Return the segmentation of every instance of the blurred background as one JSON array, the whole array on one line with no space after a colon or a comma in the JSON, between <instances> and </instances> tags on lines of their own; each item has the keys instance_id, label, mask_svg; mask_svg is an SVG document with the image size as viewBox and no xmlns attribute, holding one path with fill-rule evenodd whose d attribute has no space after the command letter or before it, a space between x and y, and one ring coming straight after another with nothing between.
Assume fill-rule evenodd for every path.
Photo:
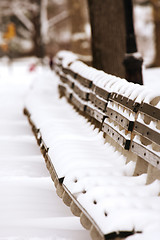
<instances>
[{"instance_id":1,"label":"blurred background","mask_svg":"<svg viewBox=\"0 0 160 240\"><path fill-rule=\"evenodd\" d=\"M42 58L45 56L53 57L60 49L72 50L74 52L79 54L86 62L90 62L92 60L91 53L91 30L89 18L88 4L87 0L24 0L26 1L18 0L0 0L0 57L8 56L10 59L29 56L34 56ZM138 50L141 54L144 60L145 66L149 67L154 66L160 66L160 47L158 43L160 40L160 0L134 0L133 2L135 34L137 42Z\"/></svg>"},{"instance_id":2,"label":"blurred background","mask_svg":"<svg viewBox=\"0 0 160 240\"><path fill-rule=\"evenodd\" d=\"M69 0L27 0L23 1L19 0L1 0L0 3L0 57L7 55L12 58L17 57L35 55L39 57L46 55L54 55L58 50L63 49L71 49L72 45L71 39L76 42L82 42L82 48L87 49L89 48L89 37L90 39L89 26L87 12L87 5L85 0L77 1ZM78 35L74 33L74 25L77 25L76 33L81 33ZM75 14L78 14L83 21L77 22L78 16Z\"/></svg>"}]
</instances>

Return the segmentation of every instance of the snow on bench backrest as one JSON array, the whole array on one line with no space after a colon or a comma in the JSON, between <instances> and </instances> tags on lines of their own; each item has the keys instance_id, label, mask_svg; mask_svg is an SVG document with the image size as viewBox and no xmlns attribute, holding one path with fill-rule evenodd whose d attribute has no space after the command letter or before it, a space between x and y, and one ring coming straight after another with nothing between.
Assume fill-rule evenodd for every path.
<instances>
[{"instance_id":1,"label":"snow on bench backrest","mask_svg":"<svg viewBox=\"0 0 160 240\"><path fill-rule=\"evenodd\" d=\"M55 58L55 65L56 71L60 77L59 90L61 95L65 95L69 102L73 104L81 113L87 117L101 130L105 133L106 141L108 141L124 154L127 155L128 161L132 160L137 162L137 169L135 171L135 175L139 175L141 173L149 171L148 169L152 167L156 167L156 178L159 178L160 161L160 96L150 91L147 87L128 82L124 79L119 78L88 66L77 59L76 55L61 51ZM141 170L141 164L138 163L144 159L146 168L146 169ZM153 177L147 182L154 181Z\"/></svg>"}]
</instances>

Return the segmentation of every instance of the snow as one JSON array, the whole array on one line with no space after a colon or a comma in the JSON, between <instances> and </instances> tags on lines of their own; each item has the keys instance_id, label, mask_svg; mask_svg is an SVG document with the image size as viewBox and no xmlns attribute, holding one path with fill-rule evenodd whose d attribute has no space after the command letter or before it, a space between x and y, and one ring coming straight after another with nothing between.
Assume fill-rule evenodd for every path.
<instances>
[{"instance_id":1,"label":"snow","mask_svg":"<svg viewBox=\"0 0 160 240\"><path fill-rule=\"evenodd\" d=\"M89 233L84 230L81 225L78 218L73 216L68 208L62 202L58 197L55 191L54 185L47 170L42 156L34 138L27 120L23 113L24 99L30 86L31 80L36 82L35 75L42 79L45 76L52 77L48 69L42 69L39 65L34 72L29 72L29 66L36 60L35 58L13 62L9 68L4 58L0 65L0 143L1 147L0 156L0 240L71 240L90 239Z\"/></svg>"},{"instance_id":2,"label":"snow","mask_svg":"<svg viewBox=\"0 0 160 240\"><path fill-rule=\"evenodd\" d=\"M67 107L64 111L62 104L66 105L67 102L59 100L59 106L65 116L70 116L68 120L64 119L59 124L59 118L61 119L60 111L56 108L52 109L57 117L56 121L49 122L45 119L52 119L49 112L50 98L53 92L48 89L47 99L43 84L41 81L36 92L36 85L29 94L26 105L31 114L31 118L36 127L39 128L45 145L49 147L48 154L50 160L54 167L59 178L64 178L64 186L69 190L79 203L96 223L103 233L106 234L117 231L132 231L134 227L136 231L143 231L152 219L154 221L159 221L159 199L158 195L160 188L159 181L147 186L139 184L138 176L135 186L133 185L134 177L130 177L130 182L127 187L124 182L122 185L122 178L130 175L126 171L132 172L129 166L125 165L126 158L116 152L114 148L109 147L97 139L96 134L99 138L98 132L90 139L86 133L91 130L87 122L81 122L81 117L76 114L71 107ZM132 96L132 100L138 99L141 103L149 92L146 87L141 87L130 84L125 81L119 82L120 80L110 76L112 84L112 91L121 91L123 95L128 97ZM85 77L91 76L94 71L77 61L71 65L71 68L79 74ZM120 129L107 119L105 119L105 123L117 130L125 137L131 138L130 134L126 135L124 130ZM113 176L115 177L119 176L121 180L119 181L120 185L113 185L114 180ZM85 170L88 177L83 177L79 174ZM98 180L94 185L95 177L95 168L97 172ZM146 217L146 222L142 225L140 219ZM128 92L127 87L132 85L132 91ZM149 205L143 205L145 197ZM42 115L45 109L45 117L40 121ZM154 204L155 210L151 211L150 208ZM58 103L55 95L53 100ZM104 178L99 176L104 173L105 168ZM35 92L37 95L37 100L35 100ZM33 108L33 102L37 103ZM72 123L71 119L75 121L75 124ZM73 171L77 174L72 176ZM155 207L154 201L158 202ZM107 178L109 178L109 183L107 184ZM104 213L109 214L107 218ZM120 217L123 212L123 219ZM65 65L68 60L64 60ZM119 83L119 88L115 83ZM85 131L83 133L82 124ZM81 103L82 101L76 96ZM124 89L124 82L126 86ZM132 217L127 213L129 212Z\"/></svg>"},{"instance_id":3,"label":"snow","mask_svg":"<svg viewBox=\"0 0 160 240\"><path fill-rule=\"evenodd\" d=\"M145 186L146 174L136 177L131 177L135 165L131 163L125 164L126 159L119 153L108 143L104 144L103 136L89 123L82 117L69 105L65 99L58 100L58 92L56 86L58 80L54 74L50 72L48 68L37 66L34 72L29 72L28 60L31 65L36 59L27 59L12 63L9 69L4 60L0 67L0 142L1 146L0 159L0 192L1 196L0 201L0 239L9 239L13 240L28 239L76 240L83 239L90 239L89 233L85 231L79 223L79 219L73 216L70 211L61 201L57 196L55 190L54 185L50 178L43 159L32 133L26 118L22 113L25 99L25 105L31 112L31 119L39 130L44 142L49 148L48 154L53 162L59 177L65 177L64 184L85 208L105 233L110 232L115 230L115 226L120 230L124 230L124 224L127 230L132 230L136 226L136 230L144 230L144 234L126 238L133 240L149 239L150 233L148 227L155 230L155 235L159 236L158 225L155 224L156 220L160 223L159 212L159 197L157 197L160 187L159 180L148 186ZM113 83L117 80L99 70L100 75L104 76L103 81L96 82L94 75L95 71L91 68L83 70L83 64L76 63L77 72L80 71L85 77L86 73L98 86L104 86L107 77L109 83L104 87L112 86L114 90L121 89L123 95L131 96L131 91L127 89L128 84L125 80L118 87ZM145 82L149 84L150 70L144 70ZM63 63L67 65L72 60L76 59L74 55L70 55L70 57ZM153 70L152 78L157 79L158 69ZM133 95L133 99L140 95L137 89ZM128 136L124 132L117 128L117 129L124 137ZM146 94L142 94L140 100L144 99ZM113 125L106 120L108 125ZM98 204L93 204L95 199ZM126 88L122 87L126 82ZM112 106L118 110L115 104ZM85 194L80 194L85 190ZM133 218L129 218L129 213ZM99 173L102 173L99 179Z\"/></svg>"},{"instance_id":4,"label":"snow","mask_svg":"<svg viewBox=\"0 0 160 240\"><path fill-rule=\"evenodd\" d=\"M134 25L138 49L141 53L144 60L144 64L147 66L148 65L152 65L153 62L155 57L155 44L154 39L155 41L154 32L155 28L153 16L154 16L152 6L151 4L145 5L142 6L137 4L138 5L134 5Z\"/></svg>"}]
</instances>

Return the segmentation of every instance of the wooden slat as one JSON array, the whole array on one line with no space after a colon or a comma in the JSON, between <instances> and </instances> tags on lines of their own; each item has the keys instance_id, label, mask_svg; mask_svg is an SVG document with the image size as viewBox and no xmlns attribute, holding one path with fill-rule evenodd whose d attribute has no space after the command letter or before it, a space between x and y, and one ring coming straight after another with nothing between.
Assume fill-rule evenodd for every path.
<instances>
[{"instance_id":1,"label":"wooden slat","mask_svg":"<svg viewBox=\"0 0 160 240\"><path fill-rule=\"evenodd\" d=\"M159 145L160 145L160 136L159 132L156 131L141 123L137 121L135 123L134 131L145 137L155 143Z\"/></svg>"},{"instance_id":2,"label":"wooden slat","mask_svg":"<svg viewBox=\"0 0 160 240\"><path fill-rule=\"evenodd\" d=\"M107 101L102 99L103 98L99 98L99 97L95 95L94 98L94 102L95 106L99 108L100 109L105 112L106 110L106 109L108 102Z\"/></svg>"},{"instance_id":3,"label":"wooden slat","mask_svg":"<svg viewBox=\"0 0 160 240\"><path fill-rule=\"evenodd\" d=\"M127 139L116 130L109 125L104 122L102 126L102 131L109 135L112 138L122 147L127 150L129 150L130 146L130 142L132 142L128 139Z\"/></svg>"},{"instance_id":4,"label":"wooden slat","mask_svg":"<svg viewBox=\"0 0 160 240\"><path fill-rule=\"evenodd\" d=\"M112 119L112 120L116 122L123 127L125 127L123 128L129 131L133 131L134 123L134 121L130 121L122 115L114 110L110 108L107 107L106 113L108 117Z\"/></svg>"},{"instance_id":5,"label":"wooden slat","mask_svg":"<svg viewBox=\"0 0 160 240\"><path fill-rule=\"evenodd\" d=\"M131 110L136 113L138 112L140 105L141 104L137 103L130 99L119 94L115 93L111 93L109 97L109 100L111 100L118 103L119 104Z\"/></svg>"},{"instance_id":6,"label":"wooden slat","mask_svg":"<svg viewBox=\"0 0 160 240\"><path fill-rule=\"evenodd\" d=\"M88 102L89 96L89 92L83 90L78 86L75 84L73 89L76 94L81 98L84 100L87 100Z\"/></svg>"},{"instance_id":7,"label":"wooden slat","mask_svg":"<svg viewBox=\"0 0 160 240\"><path fill-rule=\"evenodd\" d=\"M82 75L77 74L76 78L74 79L77 79L79 83L88 88L91 88L92 86L92 81L86 78L81 76Z\"/></svg>"},{"instance_id":8,"label":"wooden slat","mask_svg":"<svg viewBox=\"0 0 160 240\"><path fill-rule=\"evenodd\" d=\"M94 112L93 116L98 122L102 123L106 117L106 116L101 110L97 109L95 109Z\"/></svg>"},{"instance_id":9,"label":"wooden slat","mask_svg":"<svg viewBox=\"0 0 160 240\"><path fill-rule=\"evenodd\" d=\"M94 103L95 95L93 92L90 92L89 96L89 100L93 103Z\"/></svg>"},{"instance_id":10,"label":"wooden slat","mask_svg":"<svg viewBox=\"0 0 160 240\"><path fill-rule=\"evenodd\" d=\"M100 109L104 112L106 111L106 109L108 102L105 100L97 96L93 93L91 92L89 95L89 99L96 107Z\"/></svg>"},{"instance_id":11,"label":"wooden slat","mask_svg":"<svg viewBox=\"0 0 160 240\"><path fill-rule=\"evenodd\" d=\"M60 75L60 79L63 83L67 84L65 83L68 83L68 78L62 75Z\"/></svg>"},{"instance_id":12,"label":"wooden slat","mask_svg":"<svg viewBox=\"0 0 160 240\"><path fill-rule=\"evenodd\" d=\"M132 141L131 147L131 151L142 158L149 163L155 167L159 169L160 169L160 157L156 153L149 149L145 146L141 144L134 141Z\"/></svg>"},{"instance_id":13,"label":"wooden slat","mask_svg":"<svg viewBox=\"0 0 160 240\"><path fill-rule=\"evenodd\" d=\"M62 67L62 71L67 75L67 74L73 77L74 79L76 77L76 73L70 69L68 68Z\"/></svg>"},{"instance_id":14,"label":"wooden slat","mask_svg":"<svg viewBox=\"0 0 160 240\"><path fill-rule=\"evenodd\" d=\"M155 119L160 120L160 109L157 108L149 104L145 103L143 103L140 107L140 111Z\"/></svg>"},{"instance_id":15,"label":"wooden slat","mask_svg":"<svg viewBox=\"0 0 160 240\"><path fill-rule=\"evenodd\" d=\"M59 83L58 88L59 92L62 98L62 96L65 96L66 92L66 87L64 85L60 84Z\"/></svg>"},{"instance_id":16,"label":"wooden slat","mask_svg":"<svg viewBox=\"0 0 160 240\"><path fill-rule=\"evenodd\" d=\"M79 100L73 93L71 100L71 101L75 107L76 107L82 112L84 112L86 107L86 106L81 100L80 102L80 98Z\"/></svg>"},{"instance_id":17,"label":"wooden slat","mask_svg":"<svg viewBox=\"0 0 160 240\"><path fill-rule=\"evenodd\" d=\"M95 87L95 94L99 95L100 97L106 100L108 100L108 98L110 94L109 92L108 92L104 89L100 87L96 86Z\"/></svg>"},{"instance_id":18,"label":"wooden slat","mask_svg":"<svg viewBox=\"0 0 160 240\"><path fill-rule=\"evenodd\" d=\"M95 111L93 107L92 109L92 107L87 105L85 111L90 117L94 117L94 111Z\"/></svg>"}]
</instances>

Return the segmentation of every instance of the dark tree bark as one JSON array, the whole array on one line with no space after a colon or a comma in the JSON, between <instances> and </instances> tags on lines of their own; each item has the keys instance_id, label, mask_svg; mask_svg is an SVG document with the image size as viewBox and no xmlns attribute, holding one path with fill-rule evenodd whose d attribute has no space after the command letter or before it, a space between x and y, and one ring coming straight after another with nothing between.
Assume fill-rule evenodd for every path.
<instances>
[{"instance_id":1,"label":"dark tree bark","mask_svg":"<svg viewBox=\"0 0 160 240\"><path fill-rule=\"evenodd\" d=\"M87 40L87 36L85 32L85 26L88 21L87 3L86 0L68 0L68 6L70 15L71 29L72 36L71 43L71 50L76 53L82 55L90 55L90 43L88 38Z\"/></svg>"},{"instance_id":2,"label":"dark tree bark","mask_svg":"<svg viewBox=\"0 0 160 240\"><path fill-rule=\"evenodd\" d=\"M38 58L43 58L44 56L44 47L42 39L41 30L41 0L32 0L37 4L38 10L39 11L34 11L32 15L32 20L34 27L33 39L34 45L34 52L35 56L40 57Z\"/></svg>"},{"instance_id":3,"label":"dark tree bark","mask_svg":"<svg viewBox=\"0 0 160 240\"><path fill-rule=\"evenodd\" d=\"M154 66L159 67L160 65L160 5L158 0L150 0L151 4L152 2L153 10L154 19L155 29L155 46L156 54L154 64Z\"/></svg>"},{"instance_id":4,"label":"dark tree bark","mask_svg":"<svg viewBox=\"0 0 160 240\"><path fill-rule=\"evenodd\" d=\"M125 69L123 63L124 57L126 50L125 22L124 17L124 8L122 0L105 0L101 1L93 0L88 0L90 20L91 24L92 38L92 43L93 65L96 68L101 69L108 73L113 74L120 77L125 77Z\"/></svg>"},{"instance_id":5,"label":"dark tree bark","mask_svg":"<svg viewBox=\"0 0 160 240\"><path fill-rule=\"evenodd\" d=\"M141 85L143 85L142 70L142 66L143 60L140 54L137 54L137 48L135 35L134 31L133 18L133 11L132 0L123 0L124 8L125 21L126 31L126 54L124 59L125 73L126 71L125 78L130 82L137 83Z\"/></svg>"}]
</instances>

